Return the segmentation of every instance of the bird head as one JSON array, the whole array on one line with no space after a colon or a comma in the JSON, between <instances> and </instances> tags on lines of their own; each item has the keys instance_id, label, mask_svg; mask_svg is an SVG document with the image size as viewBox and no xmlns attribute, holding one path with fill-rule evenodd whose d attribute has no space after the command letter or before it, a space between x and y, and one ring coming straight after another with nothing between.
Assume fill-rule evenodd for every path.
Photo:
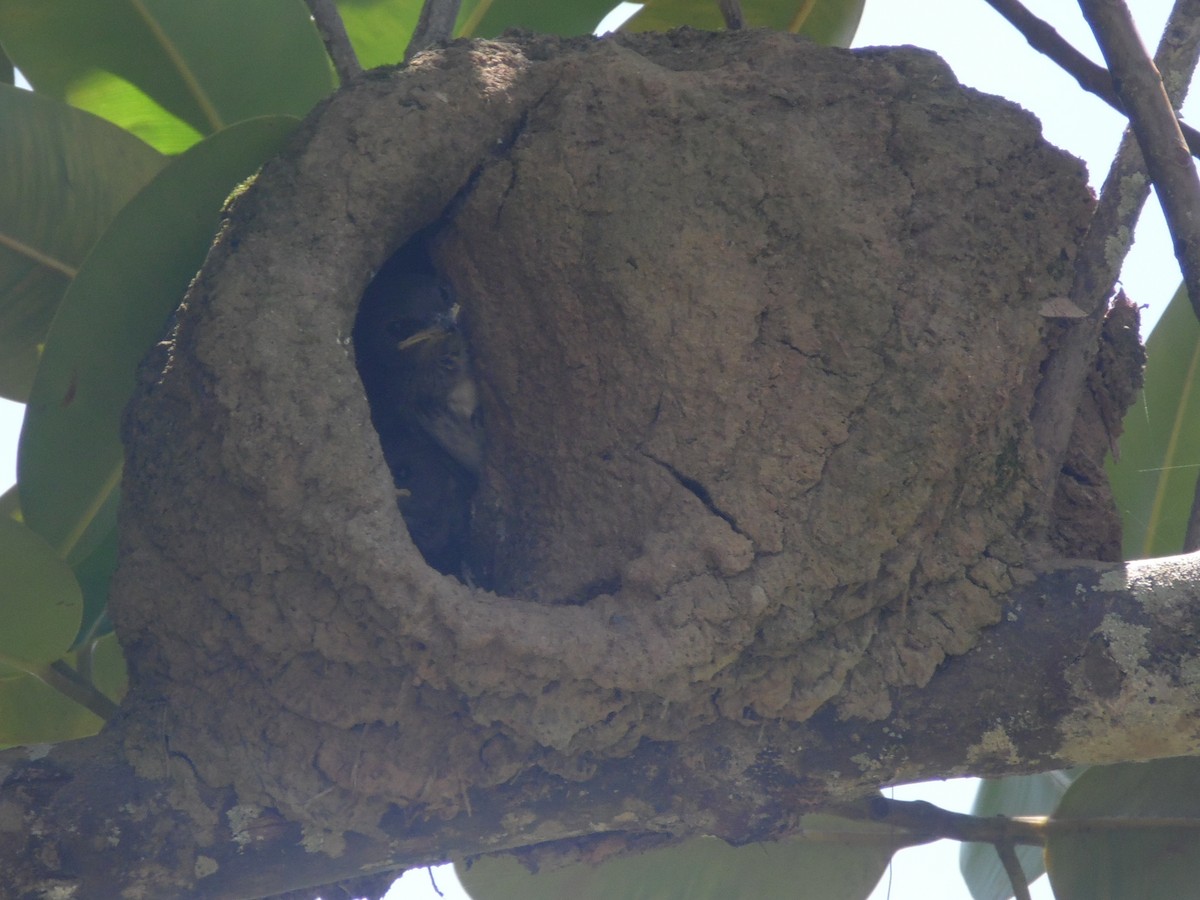
<instances>
[{"instance_id":1,"label":"bird head","mask_svg":"<svg viewBox=\"0 0 1200 900\"><path fill-rule=\"evenodd\" d=\"M412 324L421 322L410 317L395 322L397 333L392 336L397 337L396 350L402 353L412 350L422 350L421 344L428 344L435 348L459 333L459 319L461 312L459 304L453 303L448 309L434 312L428 318L428 324L401 337L406 331L410 331Z\"/></svg>"},{"instance_id":2,"label":"bird head","mask_svg":"<svg viewBox=\"0 0 1200 900\"><path fill-rule=\"evenodd\" d=\"M462 311L448 282L432 273L400 272L380 283L373 283L363 300L355 330L360 369L377 421L397 417L421 427L458 462L472 472L478 472L482 453L482 434L477 418L478 398L467 344L461 321Z\"/></svg>"}]
</instances>

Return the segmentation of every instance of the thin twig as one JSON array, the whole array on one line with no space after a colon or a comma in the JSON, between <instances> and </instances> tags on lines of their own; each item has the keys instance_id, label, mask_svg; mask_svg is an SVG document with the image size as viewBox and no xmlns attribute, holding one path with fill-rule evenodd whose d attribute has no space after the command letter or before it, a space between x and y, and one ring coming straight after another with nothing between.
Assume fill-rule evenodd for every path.
<instances>
[{"instance_id":1,"label":"thin twig","mask_svg":"<svg viewBox=\"0 0 1200 900\"><path fill-rule=\"evenodd\" d=\"M362 72L362 67L350 41L342 19L333 0L305 0L341 84L345 84L355 76Z\"/></svg>"},{"instance_id":2,"label":"thin twig","mask_svg":"<svg viewBox=\"0 0 1200 900\"><path fill-rule=\"evenodd\" d=\"M444 897L444 894L437 885L435 874L432 866L427 866L426 868L430 881L432 889L436 893L438 897Z\"/></svg>"},{"instance_id":3,"label":"thin twig","mask_svg":"<svg viewBox=\"0 0 1200 900\"><path fill-rule=\"evenodd\" d=\"M1080 0L1080 5L1113 75L1114 86L1127 112L1168 225L1193 309L1200 320L1200 180L1182 135L1173 105L1157 69L1143 47L1128 9L1122 0Z\"/></svg>"},{"instance_id":4,"label":"thin twig","mask_svg":"<svg viewBox=\"0 0 1200 900\"><path fill-rule=\"evenodd\" d=\"M1044 465L1041 479L1048 505L1072 430L1085 380L1093 364L1107 301L1132 241L1134 227L1150 190L1137 142L1127 131L1106 178L1086 236L1076 257L1070 300L1090 315L1074 321L1068 326L1052 356L1046 362L1031 416L1036 445L1042 450ZM1200 0L1176 0L1159 46L1156 62L1173 104L1181 106L1200 52Z\"/></svg>"},{"instance_id":5,"label":"thin twig","mask_svg":"<svg viewBox=\"0 0 1200 900\"><path fill-rule=\"evenodd\" d=\"M1043 846L1046 838L1045 820L1033 820L1000 816L976 816L948 811L925 801L903 801L877 796L868 801L868 817L873 820L886 823L931 840L947 838L959 841L998 844ZM854 813L839 809L846 814Z\"/></svg>"},{"instance_id":6,"label":"thin twig","mask_svg":"<svg viewBox=\"0 0 1200 900\"><path fill-rule=\"evenodd\" d=\"M448 42L452 38L460 7L460 0L425 0L416 26L404 55L406 62L419 52L437 44Z\"/></svg>"},{"instance_id":7,"label":"thin twig","mask_svg":"<svg viewBox=\"0 0 1200 900\"><path fill-rule=\"evenodd\" d=\"M1196 486L1181 553L1192 553L1200 549L1200 479L1198 479Z\"/></svg>"},{"instance_id":8,"label":"thin twig","mask_svg":"<svg viewBox=\"0 0 1200 900\"><path fill-rule=\"evenodd\" d=\"M1171 234L1191 305L1196 316L1200 320L1200 179L1190 157L1184 155L1181 145L1185 140L1175 112L1175 106L1155 65L1147 56L1127 7L1119 0L1080 0L1080 5L1113 75L1115 88L1127 111ZM1184 538L1183 552L1193 552L1200 546L1200 485L1199 481L1196 486Z\"/></svg>"},{"instance_id":9,"label":"thin twig","mask_svg":"<svg viewBox=\"0 0 1200 900\"><path fill-rule=\"evenodd\" d=\"M1049 23L1030 12L1019 0L984 0L1019 31L1033 48L1046 56L1074 78L1083 89L1095 95L1124 115L1124 108L1113 86L1112 77L1107 69L1093 62L1061 36ZM1190 126L1180 123L1191 154L1200 156L1200 132Z\"/></svg>"},{"instance_id":10,"label":"thin twig","mask_svg":"<svg viewBox=\"0 0 1200 900\"><path fill-rule=\"evenodd\" d=\"M1017 857L1013 843L1008 841L998 841L994 845L1007 876L1013 889L1014 900L1031 900L1031 896L1028 881Z\"/></svg>"},{"instance_id":11,"label":"thin twig","mask_svg":"<svg viewBox=\"0 0 1200 900\"><path fill-rule=\"evenodd\" d=\"M725 25L728 30L741 30L744 26L744 18L740 0L717 0L717 4L722 15Z\"/></svg>"}]
</instances>

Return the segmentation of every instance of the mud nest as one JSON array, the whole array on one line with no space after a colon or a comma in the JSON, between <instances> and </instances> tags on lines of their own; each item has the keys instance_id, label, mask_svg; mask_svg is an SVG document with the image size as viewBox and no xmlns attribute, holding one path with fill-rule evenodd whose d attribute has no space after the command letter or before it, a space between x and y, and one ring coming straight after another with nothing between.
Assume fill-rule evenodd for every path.
<instances>
[{"instance_id":1,"label":"mud nest","mask_svg":"<svg viewBox=\"0 0 1200 900\"><path fill-rule=\"evenodd\" d=\"M238 202L178 317L168 364L156 357L128 417L122 563L112 607L142 695L172 699L171 746L189 754L203 780L226 783L300 817L370 819L391 803L457 810L464 784L498 784L531 764L566 772L585 755L617 756L643 740L676 740L715 718L803 720L830 702L844 715L886 716L892 688L923 684L944 657L969 649L1030 557L1043 502L1028 423L1048 328L1042 304L1069 291L1072 261L1092 204L1081 164L1042 141L1035 119L1007 102L962 88L941 60L917 49L830 51L780 33L679 34L592 40L533 38L456 44L399 69L371 71L323 104ZM471 509L471 551L491 593L430 569L410 542L354 363L350 337L359 297L383 262L420 232L463 307L487 444ZM373 770L358 760L396 760Z\"/></svg>"}]
</instances>

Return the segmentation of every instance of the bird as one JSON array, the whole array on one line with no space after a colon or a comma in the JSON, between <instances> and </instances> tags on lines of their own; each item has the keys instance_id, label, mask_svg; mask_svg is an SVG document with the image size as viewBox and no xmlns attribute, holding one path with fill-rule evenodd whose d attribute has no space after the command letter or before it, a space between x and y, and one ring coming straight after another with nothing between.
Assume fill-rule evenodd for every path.
<instances>
[{"instance_id":1,"label":"bird","mask_svg":"<svg viewBox=\"0 0 1200 900\"><path fill-rule=\"evenodd\" d=\"M428 324L398 341L396 345L400 366L406 370L406 376L399 380L399 401L404 408L412 411L418 422L447 453L474 474L478 474L482 463L483 437L479 422L478 388L473 374L465 336L461 327L461 307L456 301L447 308L436 308L421 312L420 318ZM416 296L433 297L433 291L423 291ZM436 296L447 299L445 290L439 290Z\"/></svg>"},{"instance_id":2,"label":"bird","mask_svg":"<svg viewBox=\"0 0 1200 900\"><path fill-rule=\"evenodd\" d=\"M483 460L483 430L480 423L479 396L463 324L463 312L450 282L434 270L427 257L408 251L396 254L376 275L362 297L353 332L356 362L397 494L397 502L413 540L429 564L445 574L458 574L469 543L470 506Z\"/></svg>"}]
</instances>

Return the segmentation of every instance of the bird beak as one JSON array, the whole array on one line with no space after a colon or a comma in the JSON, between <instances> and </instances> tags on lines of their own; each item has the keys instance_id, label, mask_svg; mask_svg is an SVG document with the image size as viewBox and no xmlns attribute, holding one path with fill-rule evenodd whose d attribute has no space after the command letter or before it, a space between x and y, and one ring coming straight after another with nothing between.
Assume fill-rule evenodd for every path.
<instances>
[{"instance_id":1,"label":"bird beak","mask_svg":"<svg viewBox=\"0 0 1200 900\"><path fill-rule=\"evenodd\" d=\"M449 333L450 330L440 325L436 325L421 330L401 341L397 345L397 351L404 351L426 341L434 341L442 339Z\"/></svg>"},{"instance_id":2,"label":"bird beak","mask_svg":"<svg viewBox=\"0 0 1200 900\"><path fill-rule=\"evenodd\" d=\"M396 349L401 352L424 342L441 340L456 331L461 313L459 304L455 303L448 310L434 317L434 324L411 335L398 343Z\"/></svg>"}]
</instances>

